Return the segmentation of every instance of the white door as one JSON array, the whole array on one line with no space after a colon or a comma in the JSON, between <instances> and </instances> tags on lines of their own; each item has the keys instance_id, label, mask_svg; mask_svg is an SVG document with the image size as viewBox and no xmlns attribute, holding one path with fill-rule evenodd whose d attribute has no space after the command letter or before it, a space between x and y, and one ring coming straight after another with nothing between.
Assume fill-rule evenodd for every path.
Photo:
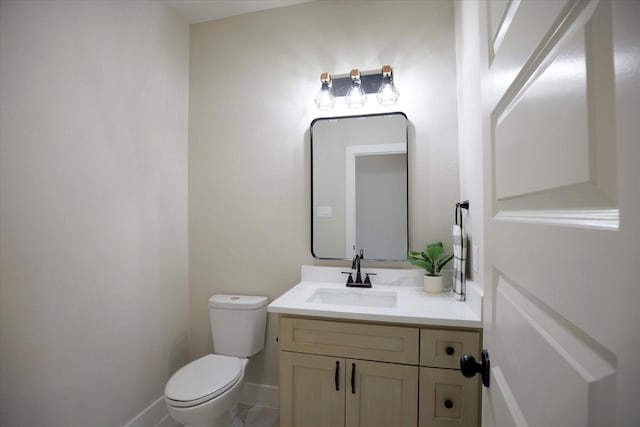
<instances>
[{"instance_id":1,"label":"white door","mask_svg":"<svg viewBox=\"0 0 640 427\"><path fill-rule=\"evenodd\" d=\"M491 357L490 388L483 388L483 426L640 426L640 180L640 1L488 0L480 4L480 20L483 121L485 245L484 345Z\"/></svg>"}]
</instances>

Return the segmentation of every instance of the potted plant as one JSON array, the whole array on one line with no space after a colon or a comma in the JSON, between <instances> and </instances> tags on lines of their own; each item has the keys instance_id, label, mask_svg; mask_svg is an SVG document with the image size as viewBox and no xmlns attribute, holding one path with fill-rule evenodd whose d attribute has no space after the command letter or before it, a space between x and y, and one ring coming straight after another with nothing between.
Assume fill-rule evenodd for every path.
<instances>
[{"instance_id":1,"label":"potted plant","mask_svg":"<svg viewBox=\"0 0 640 427\"><path fill-rule=\"evenodd\" d=\"M440 293L443 288L443 278L441 274L441 270L453 257L454 253L445 253L442 242L438 242L427 245L424 251L410 251L407 260L412 264L424 268L426 272L424 278L424 287L425 291L433 293Z\"/></svg>"}]
</instances>

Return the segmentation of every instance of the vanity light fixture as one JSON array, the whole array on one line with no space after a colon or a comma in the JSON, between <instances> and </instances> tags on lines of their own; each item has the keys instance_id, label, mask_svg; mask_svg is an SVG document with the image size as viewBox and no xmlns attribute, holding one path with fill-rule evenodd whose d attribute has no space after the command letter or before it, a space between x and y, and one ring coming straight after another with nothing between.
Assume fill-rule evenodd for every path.
<instances>
[{"instance_id":1,"label":"vanity light fixture","mask_svg":"<svg viewBox=\"0 0 640 427\"><path fill-rule=\"evenodd\" d=\"M391 66L386 65L382 67L382 82L378 90L377 96L378 102L382 105L386 106L395 104L399 97L399 93L393 81L393 74Z\"/></svg>"},{"instance_id":2,"label":"vanity light fixture","mask_svg":"<svg viewBox=\"0 0 640 427\"><path fill-rule=\"evenodd\" d=\"M335 104L335 100L333 92L331 75L328 73L322 73L321 78L322 86L315 99L315 102L319 110L326 111L331 110Z\"/></svg>"},{"instance_id":3,"label":"vanity light fixture","mask_svg":"<svg viewBox=\"0 0 640 427\"><path fill-rule=\"evenodd\" d=\"M346 102L349 108L361 108L365 105L366 101L366 94L362 86L361 75L357 68L350 71L351 85L345 97Z\"/></svg>"},{"instance_id":4,"label":"vanity light fixture","mask_svg":"<svg viewBox=\"0 0 640 427\"><path fill-rule=\"evenodd\" d=\"M357 69L353 69L348 76L338 77L333 77L328 73L321 73L321 88L316 97L315 102L319 110L326 111L331 110L335 105L335 97L345 97L346 104L351 108L360 108L364 106L366 102L367 94L375 93L380 105L387 106L395 104L399 98L399 93L394 81L392 67L389 65L385 65L380 72L368 72L362 73Z\"/></svg>"}]
</instances>

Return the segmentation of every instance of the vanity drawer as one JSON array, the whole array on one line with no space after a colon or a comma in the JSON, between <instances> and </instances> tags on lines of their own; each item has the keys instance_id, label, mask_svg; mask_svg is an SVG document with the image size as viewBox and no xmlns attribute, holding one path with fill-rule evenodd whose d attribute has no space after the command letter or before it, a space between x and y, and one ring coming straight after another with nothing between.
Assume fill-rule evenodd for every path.
<instances>
[{"instance_id":1,"label":"vanity drawer","mask_svg":"<svg viewBox=\"0 0 640 427\"><path fill-rule=\"evenodd\" d=\"M442 427L448 426L465 427L479 427L480 423L479 411L480 403L480 384L478 376L472 379L466 378L456 371L444 369L420 367L419 414L419 427L431 427L435 426Z\"/></svg>"},{"instance_id":2,"label":"vanity drawer","mask_svg":"<svg viewBox=\"0 0 640 427\"><path fill-rule=\"evenodd\" d=\"M476 331L464 331L437 329L428 329L424 328L420 330L421 349L420 350L420 365L425 366L456 369L460 369L460 358L463 354L467 353L472 355L479 360L480 341L480 333Z\"/></svg>"},{"instance_id":3,"label":"vanity drawer","mask_svg":"<svg viewBox=\"0 0 640 427\"><path fill-rule=\"evenodd\" d=\"M279 318L279 341L281 350L323 355L417 365L419 360L419 332L417 328L397 326L381 325L284 317Z\"/></svg>"}]
</instances>

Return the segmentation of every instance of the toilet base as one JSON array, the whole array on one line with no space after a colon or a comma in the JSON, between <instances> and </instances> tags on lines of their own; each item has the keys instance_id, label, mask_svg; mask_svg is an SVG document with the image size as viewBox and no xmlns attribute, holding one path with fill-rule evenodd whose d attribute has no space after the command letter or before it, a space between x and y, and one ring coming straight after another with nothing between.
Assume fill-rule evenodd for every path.
<instances>
[{"instance_id":1,"label":"toilet base","mask_svg":"<svg viewBox=\"0 0 640 427\"><path fill-rule=\"evenodd\" d=\"M244 427L243 421L238 417L237 410L237 404L232 409L225 413L220 414L216 417L212 419L204 420L201 419L194 423L182 424L185 427ZM174 417L174 420L178 422L185 421L184 418L178 417ZM182 419L175 419L180 418Z\"/></svg>"},{"instance_id":2,"label":"toilet base","mask_svg":"<svg viewBox=\"0 0 640 427\"><path fill-rule=\"evenodd\" d=\"M217 418L206 423L194 424L185 424L184 427L244 427L243 421L238 417L237 412L237 405L234 405L234 408L231 409L228 414L222 414Z\"/></svg>"}]
</instances>

